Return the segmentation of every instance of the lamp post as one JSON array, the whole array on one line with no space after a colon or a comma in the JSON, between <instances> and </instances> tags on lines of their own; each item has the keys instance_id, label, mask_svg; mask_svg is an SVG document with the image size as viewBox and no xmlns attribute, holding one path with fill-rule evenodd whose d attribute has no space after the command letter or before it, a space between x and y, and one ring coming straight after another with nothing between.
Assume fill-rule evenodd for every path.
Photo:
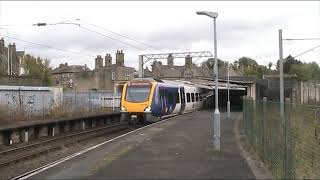
<instances>
[{"instance_id":1,"label":"lamp post","mask_svg":"<svg viewBox=\"0 0 320 180\"><path fill-rule=\"evenodd\" d=\"M283 42L282 35L282 29L279 29L279 56L280 72L280 113L281 119L283 119L284 113L284 88L283 71L283 44L282 40Z\"/></svg>"},{"instance_id":2,"label":"lamp post","mask_svg":"<svg viewBox=\"0 0 320 180\"><path fill-rule=\"evenodd\" d=\"M227 67L227 97L228 95L227 99L228 97L227 106L227 113L229 119L230 117L230 90L229 75L229 71L230 65L228 61L227 64L228 62Z\"/></svg>"},{"instance_id":3,"label":"lamp post","mask_svg":"<svg viewBox=\"0 0 320 180\"><path fill-rule=\"evenodd\" d=\"M216 28L216 18L218 17L218 13L216 12L200 11L196 11L197 15L205 15L211 18L213 18L214 38L214 52L215 64L214 69L215 87L215 106L213 124L213 129L214 135L213 139L214 147L215 150L220 150L220 114L218 104L218 70L217 51L217 47Z\"/></svg>"}]
</instances>

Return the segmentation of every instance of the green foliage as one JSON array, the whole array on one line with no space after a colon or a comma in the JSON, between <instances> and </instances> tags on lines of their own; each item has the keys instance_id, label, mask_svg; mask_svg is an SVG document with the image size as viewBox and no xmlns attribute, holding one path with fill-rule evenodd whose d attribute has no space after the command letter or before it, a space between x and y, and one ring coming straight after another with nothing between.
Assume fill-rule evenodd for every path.
<instances>
[{"instance_id":1,"label":"green foliage","mask_svg":"<svg viewBox=\"0 0 320 180\"><path fill-rule=\"evenodd\" d=\"M290 70L292 66L296 64L297 65L302 65L303 63L301 61L297 60L293 57L290 54L288 57L284 59L283 68L283 72L286 74L290 73ZM279 61L278 59L276 68L279 72L280 63L279 65Z\"/></svg>"},{"instance_id":2,"label":"green foliage","mask_svg":"<svg viewBox=\"0 0 320 180\"><path fill-rule=\"evenodd\" d=\"M309 63L304 63L299 60L296 59L290 55L288 57L284 59L283 70L284 70L284 74L296 74L298 80L305 81L313 79L316 80L320 80L320 69L319 65L315 62ZM231 65L233 69L237 71L242 73L243 75L252 76L259 78L262 78L263 75L272 74L279 74L279 60L276 65L276 70L271 70L272 64L273 66L272 62L269 62L268 66L260 65L253 59L252 59L248 57L242 57L232 63ZM208 66L208 68L213 68L214 64L214 59L210 58L202 64ZM221 68L223 66L227 66L227 62L224 61L220 59L218 59L218 68Z\"/></svg>"},{"instance_id":3,"label":"green foliage","mask_svg":"<svg viewBox=\"0 0 320 180\"><path fill-rule=\"evenodd\" d=\"M241 57L238 61L240 66L247 68L250 67L257 67L258 65L258 63L254 60L250 58L246 57Z\"/></svg>"},{"instance_id":4,"label":"green foliage","mask_svg":"<svg viewBox=\"0 0 320 180\"><path fill-rule=\"evenodd\" d=\"M253 59L252 59L248 57L242 57L233 63L233 68L238 70L242 72L245 75L258 77L256 78L263 78L261 77L265 74L268 74L269 72L266 66L260 65Z\"/></svg>"},{"instance_id":5,"label":"green foliage","mask_svg":"<svg viewBox=\"0 0 320 180\"><path fill-rule=\"evenodd\" d=\"M297 75L297 79L301 81L307 81L313 79L320 79L320 69L319 65L315 62L308 63L304 63L299 60L296 59L290 55L288 57L284 59L283 68L283 72L286 74L295 74ZM279 60L277 63L277 70L279 70Z\"/></svg>"},{"instance_id":6,"label":"green foliage","mask_svg":"<svg viewBox=\"0 0 320 180\"><path fill-rule=\"evenodd\" d=\"M269 61L268 66L269 71L271 71L271 68L273 64L274 63L270 62Z\"/></svg>"},{"instance_id":7,"label":"green foliage","mask_svg":"<svg viewBox=\"0 0 320 180\"><path fill-rule=\"evenodd\" d=\"M214 66L214 58L210 58L202 64L202 66L206 65L209 69L212 69ZM218 59L218 68L220 68L224 66L227 66L227 62L224 61L218 58L217 61Z\"/></svg>"},{"instance_id":8,"label":"green foliage","mask_svg":"<svg viewBox=\"0 0 320 180\"><path fill-rule=\"evenodd\" d=\"M289 72L292 74L296 74L298 79L298 80L305 81L312 79L319 79L320 77L320 69L317 63L313 62L311 63L295 64L291 66L291 67Z\"/></svg>"},{"instance_id":9,"label":"green foliage","mask_svg":"<svg viewBox=\"0 0 320 180\"><path fill-rule=\"evenodd\" d=\"M25 70L27 78L28 77L33 78L37 78L42 79L43 85L50 86L52 83L52 76L50 72L50 70L51 70L49 66L50 64L50 60L48 59L42 59L39 57L35 58L34 56L27 54L22 61L23 62L23 66Z\"/></svg>"}]
</instances>

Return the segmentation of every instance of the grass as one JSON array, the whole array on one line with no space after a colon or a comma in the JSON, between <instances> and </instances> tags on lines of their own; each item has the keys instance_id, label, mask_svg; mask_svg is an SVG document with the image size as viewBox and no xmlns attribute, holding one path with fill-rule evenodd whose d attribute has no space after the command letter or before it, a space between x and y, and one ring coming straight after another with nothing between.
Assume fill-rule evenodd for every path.
<instances>
[{"instance_id":1,"label":"grass","mask_svg":"<svg viewBox=\"0 0 320 180\"><path fill-rule=\"evenodd\" d=\"M247 106L247 113L251 113L249 120L246 120L250 126L246 126L249 130L247 135L254 139L253 141L253 145L259 154L263 154L263 148L262 146L264 141L266 152L264 157L264 160L268 165L274 177L278 179L285 178L285 157L287 157L287 162L288 178L293 178L302 179L306 178L311 179L320 179L320 119L316 119L315 114L316 111L320 111L320 103L314 102L303 105L290 106L289 111L286 108L287 126L287 150L285 155L285 136L286 138L285 129L285 125L280 118L279 108L280 109L279 103L267 102L266 105L266 112L263 112L262 108L263 104L259 101L254 104L256 105ZM265 133L265 139L262 139L262 134ZM263 124L263 120L265 121L264 128L261 128ZM254 103L253 100L246 103ZM249 133L253 131L253 135Z\"/></svg>"}]
</instances>

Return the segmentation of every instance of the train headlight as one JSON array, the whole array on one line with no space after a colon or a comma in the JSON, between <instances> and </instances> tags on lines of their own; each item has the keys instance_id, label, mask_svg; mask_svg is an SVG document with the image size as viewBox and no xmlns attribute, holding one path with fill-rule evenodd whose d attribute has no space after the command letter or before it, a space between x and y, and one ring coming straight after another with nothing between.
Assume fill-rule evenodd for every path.
<instances>
[{"instance_id":1,"label":"train headlight","mask_svg":"<svg viewBox=\"0 0 320 180\"><path fill-rule=\"evenodd\" d=\"M127 111L125 107L123 106L121 106L121 110L122 112L126 112Z\"/></svg>"},{"instance_id":2,"label":"train headlight","mask_svg":"<svg viewBox=\"0 0 320 180\"><path fill-rule=\"evenodd\" d=\"M144 112L151 112L151 107L146 107L148 108L145 108Z\"/></svg>"}]
</instances>

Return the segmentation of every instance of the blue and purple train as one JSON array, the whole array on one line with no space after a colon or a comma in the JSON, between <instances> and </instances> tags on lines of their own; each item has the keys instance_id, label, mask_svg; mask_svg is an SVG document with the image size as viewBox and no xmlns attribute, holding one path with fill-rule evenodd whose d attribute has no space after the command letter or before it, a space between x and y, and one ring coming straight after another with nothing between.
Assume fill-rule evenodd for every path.
<instances>
[{"instance_id":1,"label":"blue and purple train","mask_svg":"<svg viewBox=\"0 0 320 180\"><path fill-rule=\"evenodd\" d=\"M208 86L197 85L186 82L178 81L159 80L150 78L137 78L128 82L124 85L121 100L121 113L122 119L128 120L129 122L137 120L141 122L146 121L150 122L154 122L162 118L175 115L198 110L202 107L203 103L203 98L209 93L207 92L212 92L212 88Z\"/></svg>"}]
</instances>

